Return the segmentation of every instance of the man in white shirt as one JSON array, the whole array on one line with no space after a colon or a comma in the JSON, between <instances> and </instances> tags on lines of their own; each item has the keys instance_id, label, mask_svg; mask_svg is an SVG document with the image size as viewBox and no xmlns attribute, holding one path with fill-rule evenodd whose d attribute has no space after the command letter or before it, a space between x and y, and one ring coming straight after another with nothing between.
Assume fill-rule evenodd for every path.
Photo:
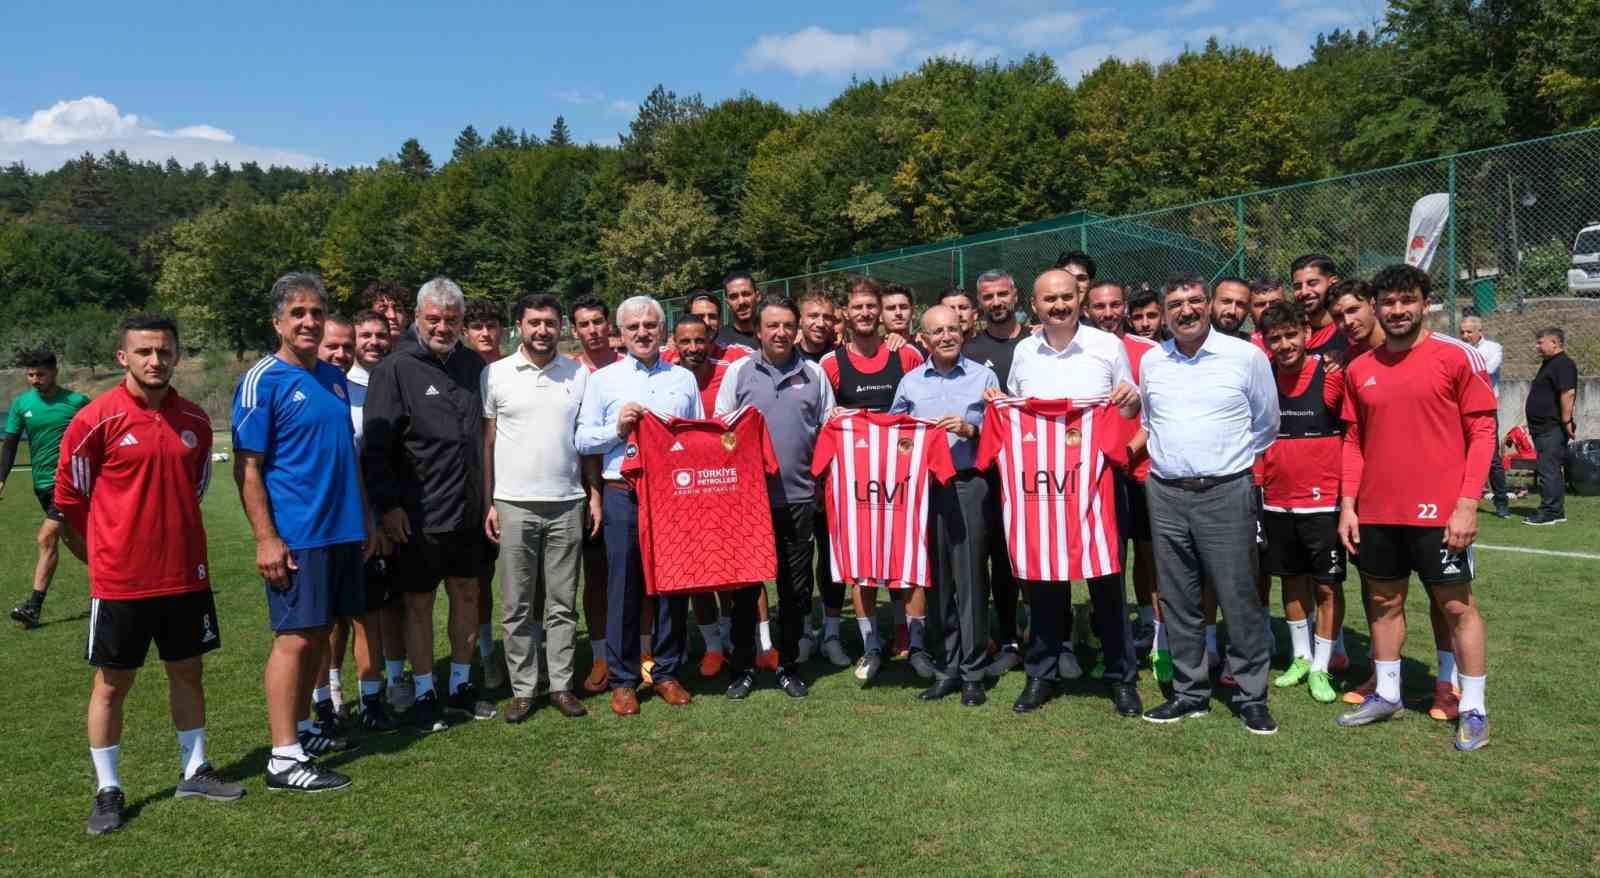
<instances>
[{"instance_id":1,"label":"man in white shirt","mask_svg":"<svg viewBox=\"0 0 1600 878\"><path fill-rule=\"evenodd\" d=\"M1167 723L1208 713L1212 685L1204 652L1203 584L1210 579L1229 624L1228 659L1240 692L1235 704L1249 732L1270 735L1278 729L1265 704L1270 649L1256 583L1259 577L1256 494L1251 477L1252 464L1275 440L1279 422L1277 387L1265 355L1250 343L1214 330L1211 323L1210 292L1200 276L1182 273L1165 283L1161 295L1162 316L1171 337L1141 359L1140 392L1152 466L1147 488L1163 615L1173 659L1174 695L1144 715L1150 722Z\"/></svg>"},{"instance_id":2,"label":"man in white shirt","mask_svg":"<svg viewBox=\"0 0 1600 878\"><path fill-rule=\"evenodd\" d=\"M1033 309L1042 329L1017 344L1006 386L1009 395L1045 399L1106 400L1128 418L1136 417L1141 403L1132 382L1126 348L1115 335L1080 322L1081 295L1078 279L1066 269L1051 269L1040 274L1033 285ZM1024 661L1028 681L1012 708L1020 714L1036 710L1050 698L1057 680L1079 678L1082 674L1071 639L1072 628L1070 582L1027 582L1023 585L1028 600L1031 638ZM1105 674L1118 713L1137 717L1142 709L1135 685L1136 663L1126 613L1125 590L1121 573L1091 579L1087 583L1104 652Z\"/></svg>"},{"instance_id":3,"label":"man in white shirt","mask_svg":"<svg viewBox=\"0 0 1600 878\"><path fill-rule=\"evenodd\" d=\"M1475 315L1463 317L1460 323L1460 338L1477 349L1484 361L1484 367L1490 378L1491 388L1497 401L1499 397L1499 379L1504 356L1502 347L1499 343L1484 337L1482 319ZM1491 457L1489 477L1496 517L1504 519L1510 518L1508 486L1501 458L1497 453ZM1496 431L1497 441L1500 434L1497 415L1496 420Z\"/></svg>"},{"instance_id":4,"label":"man in white shirt","mask_svg":"<svg viewBox=\"0 0 1600 878\"><path fill-rule=\"evenodd\" d=\"M482 374L485 496L494 500L486 513L485 533L500 549L504 644L513 697L505 718L509 724L523 722L532 711L540 681L539 630L542 623L552 703L567 718L587 714L573 691L578 565L586 499L598 528L600 495L597 460L591 458L582 482L575 438L577 419L590 373L580 363L557 352L562 317L560 301L548 294L526 295L514 305L513 320L521 342L516 352L489 365Z\"/></svg>"}]
</instances>

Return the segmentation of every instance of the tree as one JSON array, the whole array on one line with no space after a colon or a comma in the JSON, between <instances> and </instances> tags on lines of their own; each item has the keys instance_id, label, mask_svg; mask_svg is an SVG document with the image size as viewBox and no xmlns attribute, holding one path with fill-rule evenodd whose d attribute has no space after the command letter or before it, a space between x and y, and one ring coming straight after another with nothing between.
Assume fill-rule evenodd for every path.
<instances>
[{"instance_id":1,"label":"tree","mask_svg":"<svg viewBox=\"0 0 1600 878\"><path fill-rule=\"evenodd\" d=\"M459 161L476 153L483 148L483 140L473 125L468 124L455 139L452 157L452 161Z\"/></svg>"},{"instance_id":2,"label":"tree","mask_svg":"<svg viewBox=\"0 0 1600 878\"><path fill-rule=\"evenodd\" d=\"M107 236L85 228L39 223L0 225L0 289L5 291L8 321L24 325L82 306L122 311L145 304L150 290L130 255Z\"/></svg>"},{"instance_id":3,"label":"tree","mask_svg":"<svg viewBox=\"0 0 1600 878\"><path fill-rule=\"evenodd\" d=\"M640 180L650 177L660 178L654 164L654 153L658 142L671 126L692 121L707 112L705 105L699 93L682 98L659 83L640 105L636 116L630 124L628 133L620 135L625 167L632 178Z\"/></svg>"},{"instance_id":4,"label":"tree","mask_svg":"<svg viewBox=\"0 0 1600 878\"><path fill-rule=\"evenodd\" d=\"M517 133L507 126L496 127L488 142L488 147L492 149L514 149L520 146Z\"/></svg>"},{"instance_id":5,"label":"tree","mask_svg":"<svg viewBox=\"0 0 1600 878\"><path fill-rule=\"evenodd\" d=\"M421 179L428 177L433 173L434 167L431 157L415 138L409 138L404 142L398 155L398 164L405 173L414 178Z\"/></svg>"},{"instance_id":6,"label":"tree","mask_svg":"<svg viewBox=\"0 0 1600 878\"><path fill-rule=\"evenodd\" d=\"M376 169L358 172L351 181L349 190L333 209L326 225L320 245L319 258L325 282L337 301L348 303L372 281L393 279L410 283L424 280L420 276L425 269L414 267L411 260L415 235L413 216L425 184L395 164L385 164Z\"/></svg>"},{"instance_id":7,"label":"tree","mask_svg":"<svg viewBox=\"0 0 1600 878\"><path fill-rule=\"evenodd\" d=\"M600 256L607 273L608 285L616 296L643 292L669 295L682 294L705 285L714 268L707 256L716 219L700 192L646 181L633 187L614 227L601 231Z\"/></svg>"},{"instance_id":8,"label":"tree","mask_svg":"<svg viewBox=\"0 0 1600 878\"><path fill-rule=\"evenodd\" d=\"M572 143L568 126L563 116L559 114L552 126L546 141L550 146L568 146Z\"/></svg>"}]
</instances>

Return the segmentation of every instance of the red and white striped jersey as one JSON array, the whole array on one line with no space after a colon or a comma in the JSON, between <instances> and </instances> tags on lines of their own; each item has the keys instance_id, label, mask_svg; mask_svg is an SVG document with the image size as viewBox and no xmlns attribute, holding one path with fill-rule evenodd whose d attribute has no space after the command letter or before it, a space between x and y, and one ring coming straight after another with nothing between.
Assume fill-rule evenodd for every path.
<instances>
[{"instance_id":1,"label":"red and white striped jersey","mask_svg":"<svg viewBox=\"0 0 1600 878\"><path fill-rule=\"evenodd\" d=\"M823 480L833 581L898 588L929 585L926 534L930 477L947 484L955 475L946 431L925 420L908 416L853 410L829 420L821 429L813 457L812 473Z\"/></svg>"},{"instance_id":2,"label":"red and white striped jersey","mask_svg":"<svg viewBox=\"0 0 1600 878\"><path fill-rule=\"evenodd\" d=\"M1112 466L1127 467L1127 444L1138 424L1123 417L1102 398L1052 400L1004 398L992 401L986 411L976 463L981 470L998 464L1003 518L1009 555L1016 578L1030 581L1063 582L1118 573L1121 568L1120 536L1117 528Z\"/></svg>"}]
</instances>

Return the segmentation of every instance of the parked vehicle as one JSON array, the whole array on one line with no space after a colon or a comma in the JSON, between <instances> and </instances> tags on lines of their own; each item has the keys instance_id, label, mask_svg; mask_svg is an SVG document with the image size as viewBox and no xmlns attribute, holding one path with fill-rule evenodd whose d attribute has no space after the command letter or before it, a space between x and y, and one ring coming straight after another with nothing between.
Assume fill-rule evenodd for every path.
<instances>
[{"instance_id":1,"label":"parked vehicle","mask_svg":"<svg viewBox=\"0 0 1600 878\"><path fill-rule=\"evenodd\" d=\"M1600 296L1600 224L1585 226L1578 234L1574 242L1570 268L1568 272L1568 289L1573 296Z\"/></svg>"}]
</instances>

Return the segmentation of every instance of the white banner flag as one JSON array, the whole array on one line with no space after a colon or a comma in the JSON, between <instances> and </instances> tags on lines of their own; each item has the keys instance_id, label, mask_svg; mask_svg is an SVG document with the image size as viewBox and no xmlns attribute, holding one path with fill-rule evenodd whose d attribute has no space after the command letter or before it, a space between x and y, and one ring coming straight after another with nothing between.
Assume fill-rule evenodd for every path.
<instances>
[{"instance_id":1,"label":"white banner flag","mask_svg":"<svg viewBox=\"0 0 1600 878\"><path fill-rule=\"evenodd\" d=\"M1448 193L1434 193L1422 197L1414 204L1410 217L1408 239L1405 262L1427 272L1436 253L1439 241L1448 221L1450 199Z\"/></svg>"}]
</instances>

